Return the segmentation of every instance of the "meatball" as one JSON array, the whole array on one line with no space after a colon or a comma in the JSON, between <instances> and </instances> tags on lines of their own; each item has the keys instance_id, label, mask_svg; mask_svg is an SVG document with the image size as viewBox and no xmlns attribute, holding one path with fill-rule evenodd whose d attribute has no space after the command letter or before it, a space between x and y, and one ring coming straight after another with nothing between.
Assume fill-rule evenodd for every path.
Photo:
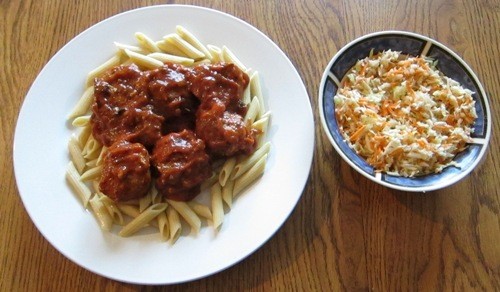
<instances>
[{"instance_id":1,"label":"meatball","mask_svg":"<svg viewBox=\"0 0 500 292\"><path fill-rule=\"evenodd\" d=\"M205 143L200 139L191 131L187 130L177 133L171 133L161 138L154 147L151 159L157 173L157 178L155 184L158 192L168 199L179 201L189 201L199 194L201 183L211 176L212 172L210 165L209 157L205 151Z\"/></svg>"},{"instance_id":2,"label":"meatball","mask_svg":"<svg viewBox=\"0 0 500 292\"><path fill-rule=\"evenodd\" d=\"M225 111L225 106L219 102L212 102L210 108L206 109L199 109L197 114L196 133L207 145L207 149L213 156L228 157L238 154L244 154L248 155L254 151L256 146L256 131L246 126L242 116L233 112Z\"/></svg>"},{"instance_id":3,"label":"meatball","mask_svg":"<svg viewBox=\"0 0 500 292\"><path fill-rule=\"evenodd\" d=\"M150 165L150 160L148 152L142 144L138 143L130 143L125 141L121 141L113 144L109 147L103 161L103 168L99 187L100 191L115 201L126 201L140 198L146 195L150 187L151 180Z\"/></svg>"},{"instance_id":4,"label":"meatball","mask_svg":"<svg viewBox=\"0 0 500 292\"><path fill-rule=\"evenodd\" d=\"M109 146L117 141L124 140L131 142L138 142L151 147L161 136L162 125L164 118L153 111L153 107L149 102L149 98L146 93L146 88L148 83L145 75L134 65L130 66L122 66L116 67L102 77L95 80L94 90L95 100L92 106L92 113L91 120L93 136L104 145Z\"/></svg>"},{"instance_id":5,"label":"meatball","mask_svg":"<svg viewBox=\"0 0 500 292\"><path fill-rule=\"evenodd\" d=\"M241 102L241 98L245 89L249 83L249 79L248 75L233 64L218 63L220 64L208 65L200 65L195 67L189 76L190 88L194 95L200 100L202 104L211 102L216 99L223 103L228 111L236 112L242 115L244 114L245 108Z\"/></svg>"},{"instance_id":6,"label":"meatball","mask_svg":"<svg viewBox=\"0 0 500 292\"><path fill-rule=\"evenodd\" d=\"M169 119L186 115L194 115L199 102L195 96L191 92L188 87L188 83L186 74L189 72L187 68L183 68L181 65L171 64L167 64L162 67L149 72L148 92L151 97L151 103L154 107L156 112L164 117L165 119Z\"/></svg>"}]
</instances>

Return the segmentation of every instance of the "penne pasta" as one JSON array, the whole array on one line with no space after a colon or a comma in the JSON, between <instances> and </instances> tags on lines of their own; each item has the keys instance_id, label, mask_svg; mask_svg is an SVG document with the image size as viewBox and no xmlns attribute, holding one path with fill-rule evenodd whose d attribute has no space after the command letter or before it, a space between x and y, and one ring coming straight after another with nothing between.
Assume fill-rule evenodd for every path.
<instances>
[{"instance_id":1,"label":"penne pasta","mask_svg":"<svg viewBox=\"0 0 500 292\"><path fill-rule=\"evenodd\" d=\"M86 116L81 116L77 117L73 120L72 125L76 127L84 127L88 125L89 125L90 121L90 115L84 115Z\"/></svg>"},{"instance_id":2,"label":"penne pasta","mask_svg":"<svg viewBox=\"0 0 500 292\"><path fill-rule=\"evenodd\" d=\"M236 157L232 157L232 158L226 160L220 172L219 173L219 182L221 186L224 186L229 178L236 164Z\"/></svg>"},{"instance_id":3,"label":"penne pasta","mask_svg":"<svg viewBox=\"0 0 500 292\"><path fill-rule=\"evenodd\" d=\"M87 161L85 164L87 169L88 168L94 168L97 164L97 159L92 159L94 160Z\"/></svg>"},{"instance_id":4,"label":"penne pasta","mask_svg":"<svg viewBox=\"0 0 500 292\"><path fill-rule=\"evenodd\" d=\"M245 122L250 124L254 123L254 122L259 114L260 108L260 103L257 97L254 97L251 101L248 107L247 112L244 118Z\"/></svg>"},{"instance_id":5,"label":"penne pasta","mask_svg":"<svg viewBox=\"0 0 500 292\"><path fill-rule=\"evenodd\" d=\"M177 212L173 207L169 206L166 210L167 218L169 226L169 237L171 244L175 243L179 237L181 233L182 229L179 216Z\"/></svg>"},{"instance_id":6,"label":"penne pasta","mask_svg":"<svg viewBox=\"0 0 500 292\"><path fill-rule=\"evenodd\" d=\"M72 161L78 173L81 174L86 166L85 158L83 157L81 148L80 147L77 139L73 136L72 136L69 141L68 145L68 149L70 156L71 161Z\"/></svg>"},{"instance_id":7,"label":"penne pasta","mask_svg":"<svg viewBox=\"0 0 500 292\"><path fill-rule=\"evenodd\" d=\"M167 203L160 203L158 204L152 205L126 225L120 230L119 235L123 237L129 236L133 234L145 226L150 222L157 216L167 208Z\"/></svg>"},{"instance_id":8,"label":"penne pasta","mask_svg":"<svg viewBox=\"0 0 500 292\"><path fill-rule=\"evenodd\" d=\"M117 206L121 213L122 213L132 218L135 218L139 216L140 214L140 212L138 206L136 206L128 204L118 203Z\"/></svg>"},{"instance_id":9,"label":"penne pasta","mask_svg":"<svg viewBox=\"0 0 500 292\"><path fill-rule=\"evenodd\" d=\"M259 102L259 113L256 118L258 118L264 114L264 103L261 85L260 84L260 79L258 71L256 71L251 75L250 80L250 88L251 96L255 96L258 98Z\"/></svg>"},{"instance_id":10,"label":"penne pasta","mask_svg":"<svg viewBox=\"0 0 500 292\"><path fill-rule=\"evenodd\" d=\"M173 55L181 57L189 57L185 54L173 44L170 42L166 40L164 40L156 42L156 44L160 49L162 52Z\"/></svg>"},{"instance_id":11,"label":"penne pasta","mask_svg":"<svg viewBox=\"0 0 500 292\"><path fill-rule=\"evenodd\" d=\"M194 201L190 201L188 204L193 211L199 216L207 219L212 220L212 213L209 207L207 206Z\"/></svg>"},{"instance_id":12,"label":"penne pasta","mask_svg":"<svg viewBox=\"0 0 500 292\"><path fill-rule=\"evenodd\" d=\"M81 175L80 180L84 182L87 181L94 180L100 178L102 171L102 166L96 166L87 170Z\"/></svg>"},{"instance_id":13,"label":"penne pasta","mask_svg":"<svg viewBox=\"0 0 500 292\"><path fill-rule=\"evenodd\" d=\"M90 125L86 125L88 126L83 127L81 131L78 135L77 137L78 143L80 147L82 150L83 151L83 149L91 134L91 132L92 130ZM83 154L83 152L81 153Z\"/></svg>"},{"instance_id":14,"label":"penne pasta","mask_svg":"<svg viewBox=\"0 0 500 292\"><path fill-rule=\"evenodd\" d=\"M209 50L190 32L185 28L179 25L176 26L176 31L179 36L191 45L203 53L207 59L211 60L214 58L213 57Z\"/></svg>"},{"instance_id":15,"label":"penne pasta","mask_svg":"<svg viewBox=\"0 0 500 292\"><path fill-rule=\"evenodd\" d=\"M170 34L166 36L163 39L175 46L187 56L196 60L201 59L206 57L205 54L193 46L176 34Z\"/></svg>"},{"instance_id":16,"label":"penne pasta","mask_svg":"<svg viewBox=\"0 0 500 292\"><path fill-rule=\"evenodd\" d=\"M212 56L212 63L216 63L224 61L223 60L222 55L222 51L219 47L212 45L207 45L207 48Z\"/></svg>"},{"instance_id":17,"label":"penne pasta","mask_svg":"<svg viewBox=\"0 0 500 292\"><path fill-rule=\"evenodd\" d=\"M112 219L113 223L120 225L124 224L123 216L121 212L117 206L116 206L115 202L105 195L99 192L97 192L97 196L98 195L101 202L107 210L110 215Z\"/></svg>"},{"instance_id":18,"label":"penne pasta","mask_svg":"<svg viewBox=\"0 0 500 292\"><path fill-rule=\"evenodd\" d=\"M149 69L153 69L158 68L163 66L163 62L160 61L150 57L146 55L140 54L126 49L125 52L130 58L134 63L141 67Z\"/></svg>"},{"instance_id":19,"label":"penne pasta","mask_svg":"<svg viewBox=\"0 0 500 292\"><path fill-rule=\"evenodd\" d=\"M86 85L89 86L93 85L94 81L95 78L99 77L105 72L113 67L114 67L120 64L120 57L117 55L115 55L109 59L102 64L91 71L89 73L87 77Z\"/></svg>"},{"instance_id":20,"label":"penne pasta","mask_svg":"<svg viewBox=\"0 0 500 292\"><path fill-rule=\"evenodd\" d=\"M147 56L162 62L164 63L171 62L169 63L181 64L186 66L190 66L193 65L194 61L193 59L175 55L164 53L159 52L155 52L155 53L148 54Z\"/></svg>"},{"instance_id":21,"label":"penne pasta","mask_svg":"<svg viewBox=\"0 0 500 292\"><path fill-rule=\"evenodd\" d=\"M169 226L167 218L166 212L162 212L156 217L157 219L158 228L160 233L160 235L163 241L167 241L169 238Z\"/></svg>"},{"instance_id":22,"label":"penne pasta","mask_svg":"<svg viewBox=\"0 0 500 292\"><path fill-rule=\"evenodd\" d=\"M272 143L268 142L263 145L263 146L256 150L253 154L248 157L245 158L236 165L232 174L231 180L232 179L233 180L238 178L254 165L256 164L258 160L268 153L269 153L271 144Z\"/></svg>"},{"instance_id":23,"label":"penne pasta","mask_svg":"<svg viewBox=\"0 0 500 292\"><path fill-rule=\"evenodd\" d=\"M89 200L90 200L91 196L91 192L89 188L80 180L80 176L73 163L74 162L70 162L67 169L66 173L66 177L69 183L73 188L82 201L84 208L87 208Z\"/></svg>"},{"instance_id":24,"label":"penne pasta","mask_svg":"<svg viewBox=\"0 0 500 292\"><path fill-rule=\"evenodd\" d=\"M101 150L97 159L96 160L96 165L102 165L103 161L107 151L107 147L106 146L102 146Z\"/></svg>"},{"instance_id":25,"label":"penne pasta","mask_svg":"<svg viewBox=\"0 0 500 292\"><path fill-rule=\"evenodd\" d=\"M100 199L98 195L94 195L90 201L90 205L95 215L99 222L99 224L102 230L108 231L110 230L113 223L113 220L111 216L108 212L108 211Z\"/></svg>"},{"instance_id":26,"label":"penne pasta","mask_svg":"<svg viewBox=\"0 0 500 292\"><path fill-rule=\"evenodd\" d=\"M100 153L102 146L92 135L90 135L83 149L82 148L82 153L85 159L90 160L97 158Z\"/></svg>"},{"instance_id":27,"label":"penne pasta","mask_svg":"<svg viewBox=\"0 0 500 292\"><path fill-rule=\"evenodd\" d=\"M260 176L264 172L266 163L267 155L266 153L265 155L260 158L248 171L236 179L235 182L233 192L233 196L234 196L238 195L241 191L247 187Z\"/></svg>"},{"instance_id":28,"label":"penne pasta","mask_svg":"<svg viewBox=\"0 0 500 292\"><path fill-rule=\"evenodd\" d=\"M232 203L233 193L235 181L233 180L228 180L225 186L222 187L222 197L223 201L227 206L229 209L232 208Z\"/></svg>"},{"instance_id":29,"label":"penne pasta","mask_svg":"<svg viewBox=\"0 0 500 292\"><path fill-rule=\"evenodd\" d=\"M160 50L154 41L148 37L148 36L141 32L136 32L135 35L136 38L139 42L140 48L146 51L151 52L159 52Z\"/></svg>"},{"instance_id":30,"label":"penne pasta","mask_svg":"<svg viewBox=\"0 0 500 292\"><path fill-rule=\"evenodd\" d=\"M212 217L212 221L214 226L214 229L218 229L221 225L223 221L224 214L222 196L222 192L220 184L216 183L211 187L210 195L211 194Z\"/></svg>"},{"instance_id":31,"label":"penne pasta","mask_svg":"<svg viewBox=\"0 0 500 292\"><path fill-rule=\"evenodd\" d=\"M127 50L142 54L145 54L144 50L140 47L126 44L118 43L119 42L114 42L115 46L118 48L119 52L121 52L125 53L125 50Z\"/></svg>"},{"instance_id":32,"label":"penne pasta","mask_svg":"<svg viewBox=\"0 0 500 292\"><path fill-rule=\"evenodd\" d=\"M228 63L232 63L239 67L242 71L246 72L247 70L246 66L236 57L230 49L225 46L223 46L222 49L222 57L224 61Z\"/></svg>"},{"instance_id":33,"label":"penne pasta","mask_svg":"<svg viewBox=\"0 0 500 292\"><path fill-rule=\"evenodd\" d=\"M82 96L80 98L70 114L69 115L68 119L73 119L76 117L81 116L87 113L89 110L94 99L94 86L89 86L84 92Z\"/></svg>"},{"instance_id":34,"label":"penne pasta","mask_svg":"<svg viewBox=\"0 0 500 292\"><path fill-rule=\"evenodd\" d=\"M187 203L178 201L171 200L167 200L167 201L184 219L191 227L195 234L199 233L199 231L201 227L201 222L199 218L196 214L189 206Z\"/></svg>"},{"instance_id":35,"label":"penne pasta","mask_svg":"<svg viewBox=\"0 0 500 292\"><path fill-rule=\"evenodd\" d=\"M149 193L145 196L139 199L139 212L142 212L150 206L152 205L152 196L151 192L147 192Z\"/></svg>"},{"instance_id":36,"label":"penne pasta","mask_svg":"<svg viewBox=\"0 0 500 292\"><path fill-rule=\"evenodd\" d=\"M265 143L266 134L269 122L269 116L263 115L260 119L256 121L252 124L252 128L258 130L259 132L257 135L257 148L261 148Z\"/></svg>"},{"instance_id":37,"label":"penne pasta","mask_svg":"<svg viewBox=\"0 0 500 292\"><path fill-rule=\"evenodd\" d=\"M252 97L251 96L250 86L248 85L247 85L243 93L243 97L242 100L245 105L248 105L251 101Z\"/></svg>"},{"instance_id":38,"label":"penne pasta","mask_svg":"<svg viewBox=\"0 0 500 292\"><path fill-rule=\"evenodd\" d=\"M266 118L270 119L271 115L271 112L269 111L266 112L259 118L263 119L261 118Z\"/></svg>"},{"instance_id":39,"label":"penne pasta","mask_svg":"<svg viewBox=\"0 0 500 292\"><path fill-rule=\"evenodd\" d=\"M267 127L269 122L269 116L263 115L260 119L255 121L252 125L252 128L258 130L262 133L264 133L267 131Z\"/></svg>"},{"instance_id":40,"label":"penne pasta","mask_svg":"<svg viewBox=\"0 0 500 292\"><path fill-rule=\"evenodd\" d=\"M158 192L155 186L154 186L150 189L149 193L151 196L152 204L160 203L162 200L162 196L158 196Z\"/></svg>"}]
</instances>

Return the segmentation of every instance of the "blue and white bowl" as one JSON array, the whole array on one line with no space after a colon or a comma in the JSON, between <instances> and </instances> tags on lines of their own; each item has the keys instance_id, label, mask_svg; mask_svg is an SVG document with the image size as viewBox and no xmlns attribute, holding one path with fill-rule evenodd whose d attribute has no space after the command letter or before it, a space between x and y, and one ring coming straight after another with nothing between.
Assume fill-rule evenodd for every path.
<instances>
[{"instance_id":1,"label":"blue and white bowl","mask_svg":"<svg viewBox=\"0 0 500 292\"><path fill-rule=\"evenodd\" d=\"M413 33L398 31L384 31L366 35L351 42L337 52L324 71L319 90L319 110L323 128L331 143L342 158L357 171L372 181L391 188L404 191L421 192L436 190L452 185L470 173L480 161L486 151L491 132L491 116L488 99L482 86L477 77L468 65L454 52L442 44L427 37ZM387 50L400 51L404 54L415 56L425 55L437 61L437 68L447 76L457 81L464 87L474 92L475 108L478 117L473 127L474 131L472 135L473 141L467 149L457 155L454 159L458 166L449 166L439 173L415 177L405 177L389 175L384 173L376 173L372 167L347 144L339 130L335 116L335 109L334 98L340 83L344 76L355 64L358 60L367 57L372 49L375 53Z\"/></svg>"}]
</instances>

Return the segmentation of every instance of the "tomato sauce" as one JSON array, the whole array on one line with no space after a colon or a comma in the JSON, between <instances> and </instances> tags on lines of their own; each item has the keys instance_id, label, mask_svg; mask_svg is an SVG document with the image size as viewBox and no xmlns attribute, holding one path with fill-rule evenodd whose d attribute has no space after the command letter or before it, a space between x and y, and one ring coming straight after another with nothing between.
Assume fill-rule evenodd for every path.
<instances>
[{"instance_id":1,"label":"tomato sauce","mask_svg":"<svg viewBox=\"0 0 500 292\"><path fill-rule=\"evenodd\" d=\"M245 89L249 83L249 76L233 64L200 65L192 68L167 63L162 67L154 70L142 71L135 65L125 66L117 66L95 80L94 89L95 100L92 106L91 124L93 137L108 148L110 158L104 160L104 170L100 185L101 191L117 202L145 195L146 181L154 179L159 193L170 200L189 201L200 192L199 185L212 174L210 161L220 157L229 157L239 154L248 154L254 151L256 146L256 132L245 125L243 116L246 112L246 107L241 101ZM132 182L125 181L123 172L132 176ZM134 163L138 163L138 170L134 171ZM152 167L151 173L143 170ZM141 145L144 149L140 151L137 145ZM125 156L121 161L119 155Z\"/></svg>"}]
</instances>

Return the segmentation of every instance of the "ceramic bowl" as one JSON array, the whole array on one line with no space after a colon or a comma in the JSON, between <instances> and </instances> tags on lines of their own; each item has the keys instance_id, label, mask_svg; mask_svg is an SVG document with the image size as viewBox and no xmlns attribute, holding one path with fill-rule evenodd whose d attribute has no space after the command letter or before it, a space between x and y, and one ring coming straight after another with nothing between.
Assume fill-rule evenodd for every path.
<instances>
[{"instance_id":1,"label":"ceramic bowl","mask_svg":"<svg viewBox=\"0 0 500 292\"><path fill-rule=\"evenodd\" d=\"M466 63L453 51L437 41L415 33L399 31L383 31L363 36L349 43L336 53L329 63L324 72L319 89L319 110L322 126L331 143L341 157L353 168L367 178L384 186L403 191L420 192L432 191L452 185L470 173L478 164L485 153L490 138L491 128L491 115L488 99L483 88L476 75ZM399 51L412 56L427 56L437 61L437 69L447 76L457 81L464 87L474 92L475 107L478 118L473 126L474 130L472 134L473 142L468 145L467 149L456 155L454 160L458 166L447 166L442 172L414 177L401 177L378 172L351 148L340 133L335 116L335 105L333 101L340 83L344 76L355 64L358 60L367 57L372 49L375 53L387 50Z\"/></svg>"}]
</instances>

